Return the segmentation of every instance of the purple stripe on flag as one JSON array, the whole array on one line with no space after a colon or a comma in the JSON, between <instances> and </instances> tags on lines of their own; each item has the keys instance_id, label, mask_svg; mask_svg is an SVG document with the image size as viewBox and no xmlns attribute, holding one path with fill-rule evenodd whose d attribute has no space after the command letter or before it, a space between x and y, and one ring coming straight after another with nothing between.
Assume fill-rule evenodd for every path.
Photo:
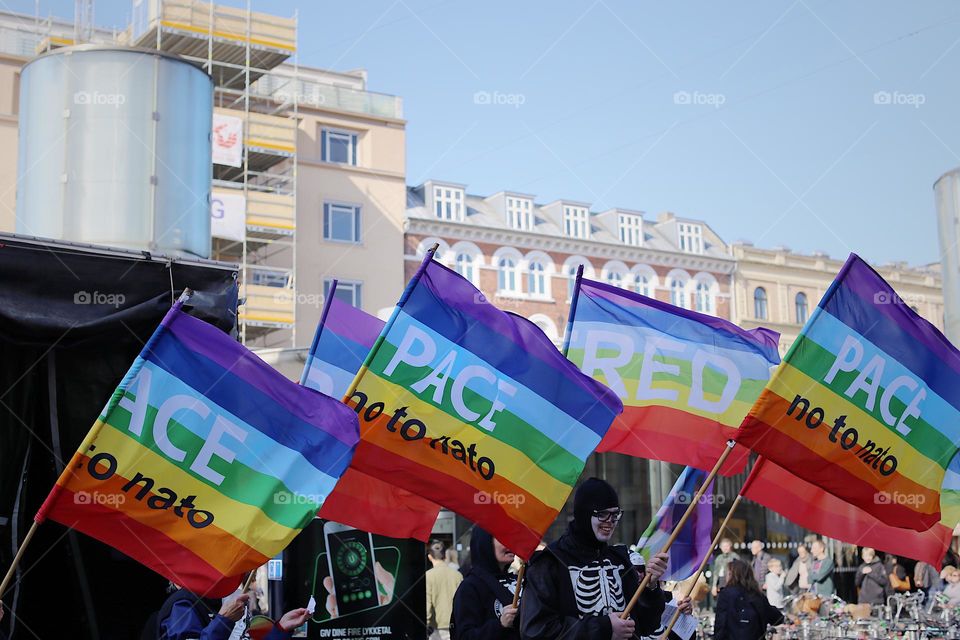
<instances>
[{"instance_id":1,"label":"purple stripe on flag","mask_svg":"<svg viewBox=\"0 0 960 640\"><path fill-rule=\"evenodd\" d=\"M461 316L466 317L511 341L529 356L558 371L566 373L569 381L593 396L615 415L622 411L622 404L612 390L584 375L556 348L536 325L521 316L504 312L485 299L482 293L460 275L435 261L431 261L422 275L422 282L433 297ZM464 324L463 332L470 331L470 324Z\"/></svg>"},{"instance_id":2,"label":"purple stripe on flag","mask_svg":"<svg viewBox=\"0 0 960 640\"><path fill-rule=\"evenodd\" d=\"M917 313L905 302L901 301L894 290L874 269L855 254L851 254L840 273L845 275L840 280L840 287L856 295L872 308L890 320L896 323L898 327L929 350L932 355L960 374L960 353L938 329Z\"/></svg>"},{"instance_id":3,"label":"purple stripe on flag","mask_svg":"<svg viewBox=\"0 0 960 640\"><path fill-rule=\"evenodd\" d=\"M746 330L722 318L686 309L605 283L582 278L581 283L581 290L588 290L589 295L605 299L624 307L647 307L689 319L748 343L766 351L769 360L776 362L780 360L778 351L779 333L763 327Z\"/></svg>"},{"instance_id":4,"label":"purple stripe on flag","mask_svg":"<svg viewBox=\"0 0 960 640\"><path fill-rule=\"evenodd\" d=\"M356 445L356 434L344 433L337 427L343 423L328 411L310 411L314 409L319 410L326 405L316 401L317 392L309 388L291 384L286 378L240 344L230 339L225 346L223 338L225 334L217 328L201 320L189 316L182 312L169 313L161 323L187 348L211 361L269 396L292 415L319 428L349 446Z\"/></svg>"},{"instance_id":5,"label":"purple stripe on flag","mask_svg":"<svg viewBox=\"0 0 960 640\"><path fill-rule=\"evenodd\" d=\"M331 302L330 308L323 328L371 349L386 323L379 319L338 299L334 298Z\"/></svg>"}]
</instances>

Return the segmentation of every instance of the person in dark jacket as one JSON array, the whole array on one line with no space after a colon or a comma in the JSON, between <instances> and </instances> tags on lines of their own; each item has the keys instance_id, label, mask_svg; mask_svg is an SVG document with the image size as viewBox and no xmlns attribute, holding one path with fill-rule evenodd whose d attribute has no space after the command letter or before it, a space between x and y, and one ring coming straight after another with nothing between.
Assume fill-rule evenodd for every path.
<instances>
[{"instance_id":1,"label":"person in dark jacket","mask_svg":"<svg viewBox=\"0 0 960 640\"><path fill-rule=\"evenodd\" d=\"M855 582L858 592L858 604L883 605L887 598L892 592L886 569L877 556L874 548L864 547L861 553L863 563L858 567Z\"/></svg>"},{"instance_id":2,"label":"person in dark jacket","mask_svg":"<svg viewBox=\"0 0 960 640\"><path fill-rule=\"evenodd\" d=\"M606 481L591 477L576 490L573 504L574 516L565 535L531 558L527 569L520 612L522 639L528 640L628 640L635 635L649 635L658 628L666 599L658 583L666 568L667 554L655 554L645 566L652 579L626 620L619 619L640 583L625 546L608 544L622 514L616 491Z\"/></svg>"},{"instance_id":3,"label":"person in dark jacket","mask_svg":"<svg viewBox=\"0 0 960 640\"><path fill-rule=\"evenodd\" d=\"M725 585L721 590L717 600L713 640L758 640L764 638L767 626L781 624L784 619L783 614L770 604L762 592L754 576L751 566L740 560L733 560L727 567L727 576Z\"/></svg>"},{"instance_id":4,"label":"person in dark jacket","mask_svg":"<svg viewBox=\"0 0 960 640\"><path fill-rule=\"evenodd\" d=\"M228 640L236 622L243 616L249 593L244 593L224 604L220 605L218 600L205 599L184 589L179 588L166 599L157 617L158 639L163 640ZM283 640L292 637L292 632L306 621L309 616L307 609L301 608L287 612L267 635L265 640Z\"/></svg>"},{"instance_id":5,"label":"person in dark jacket","mask_svg":"<svg viewBox=\"0 0 960 640\"><path fill-rule=\"evenodd\" d=\"M516 618L518 608L512 605L516 586L516 577L506 571L516 556L487 532L475 526L470 540L470 571L458 588L454 597L451 630L452 640L519 640L519 622Z\"/></svg>"}]
</instances>

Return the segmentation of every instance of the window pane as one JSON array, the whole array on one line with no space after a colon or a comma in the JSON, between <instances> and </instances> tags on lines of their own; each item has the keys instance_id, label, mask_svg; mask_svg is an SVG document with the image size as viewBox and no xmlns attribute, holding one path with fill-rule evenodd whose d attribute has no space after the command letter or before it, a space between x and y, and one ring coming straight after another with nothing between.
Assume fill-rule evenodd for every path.
<instances>
[{"instance_id":1,"label":"window pane","mask_svg":"<svg viewBox=\"0 0 960 640\"><path fill-rule=\"evenodd\" d=\"M329 151L328 156L328 161L338 163L351 164L351 143L350 136L334 133L330 133L327 138Z\"/></svg>"}]
</instances>

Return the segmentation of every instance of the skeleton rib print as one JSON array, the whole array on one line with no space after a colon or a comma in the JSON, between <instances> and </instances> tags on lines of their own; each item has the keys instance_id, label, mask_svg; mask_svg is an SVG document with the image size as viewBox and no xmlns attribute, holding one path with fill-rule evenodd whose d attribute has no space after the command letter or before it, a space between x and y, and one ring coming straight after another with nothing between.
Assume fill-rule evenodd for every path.
<instances>
[{"instance_id":1,"label":"skeleton rib print","mask_svg":"<svg viewBox=\"0 0 960 640\"><path fill-rule=\"evenodd\" d=\"M623 611L625 604L621 576L622 565L615 565L608 559L604 559L602 565L598 566L592 564L581 567L570 566L568 568L578 609L581 617L592 615L606 615L613 611Z\"/></svg>"}]
</instances>

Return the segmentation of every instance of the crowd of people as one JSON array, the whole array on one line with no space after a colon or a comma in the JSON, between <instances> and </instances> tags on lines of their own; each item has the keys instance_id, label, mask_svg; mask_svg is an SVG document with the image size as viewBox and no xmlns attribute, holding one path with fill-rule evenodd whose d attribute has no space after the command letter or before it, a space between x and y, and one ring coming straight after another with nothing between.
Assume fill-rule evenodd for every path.
<instances>
[{"instance_id":1,"label":"crowd of people","mask_svg":"<svg viewBox=\"0 0 960 640\"><path fill-rule=\"evenodd\" d=\"M616 490L604 481L593 477L580 486L574 496L574 516L564 534L535 553L528 564L520 596L516 594L519 564L514 553L489 533L474 526L467 567L461 568L455 552L439 540L431 541L426 552L430 567L425 574L427 603L426 620L430 640L544 640L558 637L621 640L662 634L662 615L668 603L688 614L701 598L699 588L692 589L694 598L678 598L687 585L675 585L673 591L660 581L667 567L667 555L658 553L648 559L610 541L622 515ZM796 558L788 562L769 553L761 540L752 540L747 558L738 555L730 538L722 538L712 563L709 582L703 582L703 594L711 592L715 610L713 634L716 640L758 640L769 626L781 623L792 595L815 601L814 613L836 593L834 561L822 539L797 547ZM948 558L942 571L918 561L910 574L893 554L882 559L873 548L863 548L854 581L858 604L882 605L891 594L920 591L949 607L960 607L960 563ZM183 590L173 591L143 638L226 640L253 593L242 593L222 602L208 602ZM271 639L287 637L310 617L305 609L294 609L283 616L267 636ZM632 608L627 605L648 574L650 579Z\"/></svg>"},{"instance_id":2,"label":"crowd of people","mask_svg":"<svg viewBox=\"0 0 960 640\"><path fill-rule=\"evenodd\" d=\"M837 593L834 578L836 567L823 541L816 539L808 546L802 544L796 548L796 557L786 571L783 561L768 554L761 540L753 540L750 546L750 557L744 560L733 550L733 542L725 537L712 564L711 593L716 598L727 580L732 562L743 560L752 569L752 576L771 606L783 610L788 597L808 594L824 601ZM946 558L943 570L939 572L927 562L917 562L911 576L895 555L887 554L883 561L875 549L865 547L861 549L861 562L857 568L854 581L857 604L884 605L891 594L921 591L929 596L943 594L942 604L952 607L960 606L960 564L952 557Z\"/></svg>"}]
</instances>

